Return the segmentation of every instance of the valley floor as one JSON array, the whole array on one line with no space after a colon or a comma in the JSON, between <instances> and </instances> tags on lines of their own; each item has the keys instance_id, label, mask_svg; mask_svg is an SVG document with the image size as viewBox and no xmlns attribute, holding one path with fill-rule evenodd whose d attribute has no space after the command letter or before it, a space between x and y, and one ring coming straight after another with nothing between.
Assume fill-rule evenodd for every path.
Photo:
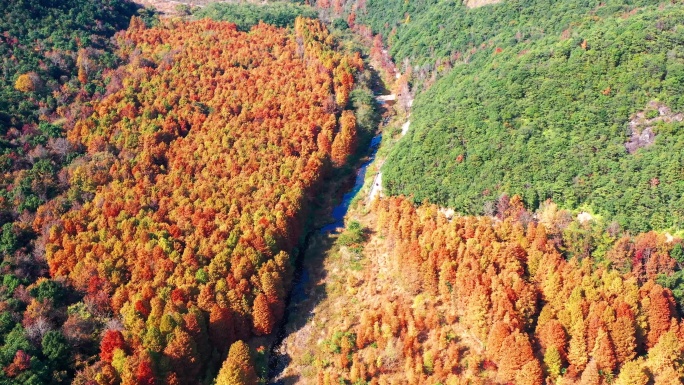
<instances>
[{"instance_id":1,"label":"valley floor","mask_svg":"<svg viewBox=\"0 0 684 385\"><path fill-rule=\"evenodd\" d=\"M348 218L352 221L358 221L368 237L360 246L354 245L344 246L343 235L337 236L319 235L309 249L304 263L309 272L309 280L305 290L307 299L293 305L291 320L287 327L287 335L280 348L280 355L285 358L286 366L272 382L276 384L318 384L332 379L324 379L325 368L334 364L335 338L356 332L361 324L364 313L381 312L387 308L416 309L423 306L429 307L441 314L447 314L454 310L447 304L435 302L407 291L402 278L390 256L394 245L386 241L383 236L372 231L376 226L377 216L358 207ZM400 338L391 338L384 346L369 346L358 353L368 362L371 355L379 363L378 370L386 372L388 383L407 383L400 369L407 364L401 352L404 341ZM456 321L434 331L435 335L453 335L457 343L448 349L459 352L461 362L477 361L484 351L484 342ZM477 376L478 367L474 365L469 369L474 373L463 373L465 377Z\"/></svg>"},{"instance_id":2,"label":"valley floor","mask_svg":"<svg viewBox=\"0 0 684 385\"><path fill-rule=\"evenodd\" d=\"M303 262L306 275L302 299L291 301L289 310L290 318L286 328L286 336L277 352L281 366L278 375L271 380L277 384L317 384L321 366L320 353L326 349L327 339L336 332L352 331L359 323L359 316L365 309L376 308L380 304L403 302L409 307L415 295L405 291L402 285L395 284L401 279L390 265L389 255L393 245L387 243L381 236L369 230L375 228L375 215L369 212L368 208L372 202L382 196L382 157L378 157L368 170L378 170L374 175L369 172L365 186L346 216L346 224L355 221L359 223L367 236L362 245L343 245L344 234L316 234L310 243ZM475 351L482 350L482 342L462 331L461 340L470 344ZM397 138L403 137L408 131L410 121L403 124L390 124L401 128ZM390 348L383 357L386 362L392 361L394 352ZM388 286L396 289L391 292L387 291Z\"/></svg>"}]
</instances>

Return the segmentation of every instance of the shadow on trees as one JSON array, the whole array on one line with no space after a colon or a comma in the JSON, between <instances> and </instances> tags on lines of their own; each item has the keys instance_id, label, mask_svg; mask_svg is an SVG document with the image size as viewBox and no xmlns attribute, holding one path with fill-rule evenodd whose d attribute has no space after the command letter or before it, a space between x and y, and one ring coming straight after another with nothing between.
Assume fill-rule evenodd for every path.
<instances>
[{"instance_id":1,"label":"shadow on trees","mask_svg":"<svg viewBox=\"0 0 684 385\"><path fill-rule=\"evenodd\" d=\"M300 379L300 377L296 375L290 375L292 376L287 376L273 383L275 385L290 385L298 383Z\"/></svg>"},{"instance_id":2,"label":"shadow on trees","mask_svg":"<svg viewBox=\"0 0 684 385\"><path fill-rule=\"evenodd\" d=\"M313 315L313 311L320 302L326 298L325 281L327 275L323 266L327 253L333 246L335 239L327 234L321 234L317 228L308 235L298 259L295 276L292 284L292 288L285 313L278 332L277 342L272 349L269 361L269 378L273 379L279 376L292 361L291 357L280 348L284 339L303 328ZM270 383L275 384L288 384L295 383L298 377L288 376Z\"/></svg>"}]
</instances>

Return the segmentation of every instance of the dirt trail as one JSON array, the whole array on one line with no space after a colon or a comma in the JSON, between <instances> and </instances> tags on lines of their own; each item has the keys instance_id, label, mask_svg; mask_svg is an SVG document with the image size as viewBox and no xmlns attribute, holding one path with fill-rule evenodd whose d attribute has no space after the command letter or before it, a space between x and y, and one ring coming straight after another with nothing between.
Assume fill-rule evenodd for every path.
<instances>
[{"instance_id":1,"label":"dirt trail","mask_svg":"<svg viewBox=\"0 0 684 385\"><path fill-rule=\"evenodd\" d=\"M370 193L369 194L369 200L368 198L369 203L373 201L376 197L380 196L380 194L382 190L382 172L378 172L374 178Z\"/></svg>"},{"instance_id":2,"label":"dirt trail","mask_svg":"<svg viewBox=\"0 0 684 385\"><path fill-rule=\"evenodd\" d=\"M168 16L178 16L177 6L182 5L186 5L195 8L201 8L211 3L217 3L224 2L229 3L237 1L215 0L200 0L186 1L164 0L133 0L133 2L145 7L150 7L154 8L163 15Z\"/></svg>"}]
</instances>

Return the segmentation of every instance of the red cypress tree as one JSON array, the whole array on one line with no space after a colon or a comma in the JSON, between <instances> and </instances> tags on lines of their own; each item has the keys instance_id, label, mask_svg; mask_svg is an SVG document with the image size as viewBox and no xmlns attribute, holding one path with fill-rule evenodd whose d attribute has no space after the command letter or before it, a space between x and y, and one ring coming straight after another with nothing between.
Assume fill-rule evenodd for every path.
<instances>
[{"instance_id":1,"label":"red cypress tree","mask_svg":"<svg viewBox=\"0 0 684 385\"><path fill-rule=\"evenodd\" d=\"M616 366L616 361L615 354L612 342L609 337L608 333L603 329L601 327L596 338L595 346L592 352L592 357L596 362L598 369L605 373L609 373L613 372Z\"/></svg>"},{"instance_id":2,"label":"red cypress tree","mask_svg":"<svg viewBox=\"0 0 684 385\"><path fill-rule=\"evenodd\" d=\"M674 309L674 301L670 292L658 285L654 284L648 294L650 301L650 305L648 309L648 321L649 329L647 337L647 346L650 348L656 345L661 336L669 330L670 324Z\"/></svg>"},{"instance_id":3,"label":"red cypress tree","mask_svg":"<svg viewBox=\"0 0 684 385\"><path fill-rule=\"evenodd\" d=\"M516 330L504 340L499 353L499 360L497 364L499 368L498 374L498 378L503 382L511 381L515 380L518 371L527 363L535 359L531 345L527 336Z\"/></svg>"},{"instance_id":4,"label":"red cypress tree","mask_svg":"<svg viewBox=\"0 0 684 385\"><path fill-rule=\"evenodd\" d=\"M152 368L151 362L147 359L142 359L138 365L136 371L135 375L137 380L137 383L141 385L155 385L156 383L154 372Z\"/></svg>"},{"instance_id":5,"label":"red cypress tree","mask_svg":"<svg viewBox=\"0 0 684 385\"><path fill-rule=\"evenodd\" d=\"M101 340L100 347L100 357L102 361L108 362L112 362L113 354L114 350L119 349L124 349L125 345L125 341L123 335L120 331L116 330L109 330L105 331Z\"/></svg>"},{"instance_id":6,"label":"red cypress tree","mask_svg":"<svg viewBox=\"0 0 684 385\"><path fill-rule=\"evenodd\" d=\"M188 333L177 327L172 334L169 342L164 350L164 354L169 357L172 365L172 370L176 373L179 380L183 383L190 383L195 380L200 368L197 364L199 360L197 349L195 342Z\"/></svg>"},{"instance_id":7,"label":"red cypress tree","mask_svg":"<svg viewBox=\"0 0 684 385\"><path fill-rule=\"evenodd\" d=\"M240 340L231 345L228 356L221 368L216 379L216 385L247 385L256 384L257 378L247 344Z\"/></svg>"},{"instance_id":8,"label":"red cypress tree","mask_svg":"<svg viewBox=\"0 0 684 385\"><path fill-rule=\"evenodd\" d=\"M345 164L348 156L355 152L357 136L356 127L356 119L351 111L344 111L340 119L340 132L335 137L332 144L331 153L331 157L335 165L339 167Z\"/></svg>"},{"instance_id":9,"label":"red cypress tree","mask_svg":"<svg viewBox=\"0 0 684 385\"><path fill-rule=\"evenodd\" d=\"M261 292L255 299L253 307L253 331L258 335L270 334L272 331L275 323L275 319L270 308L267 297Z\"/></svg>"}]
</instances>

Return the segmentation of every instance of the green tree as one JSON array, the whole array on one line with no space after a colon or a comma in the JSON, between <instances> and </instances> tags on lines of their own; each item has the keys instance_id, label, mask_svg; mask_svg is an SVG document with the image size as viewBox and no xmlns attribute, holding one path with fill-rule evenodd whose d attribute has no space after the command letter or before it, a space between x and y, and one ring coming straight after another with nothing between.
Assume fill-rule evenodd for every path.
<instances>
[{"instance_id":1,"label":"green tree","mask_svg":"<svg viewBox=\"0 0 684 385\"><path fill-rule=\"evenodd\" d=\"M70 354L71 349L64 336L60 331L48 331L43 337L41 344L43 354L52 362L60 366L64 366L64 361L68 359Z\"/></svg>"}]
</instances>

